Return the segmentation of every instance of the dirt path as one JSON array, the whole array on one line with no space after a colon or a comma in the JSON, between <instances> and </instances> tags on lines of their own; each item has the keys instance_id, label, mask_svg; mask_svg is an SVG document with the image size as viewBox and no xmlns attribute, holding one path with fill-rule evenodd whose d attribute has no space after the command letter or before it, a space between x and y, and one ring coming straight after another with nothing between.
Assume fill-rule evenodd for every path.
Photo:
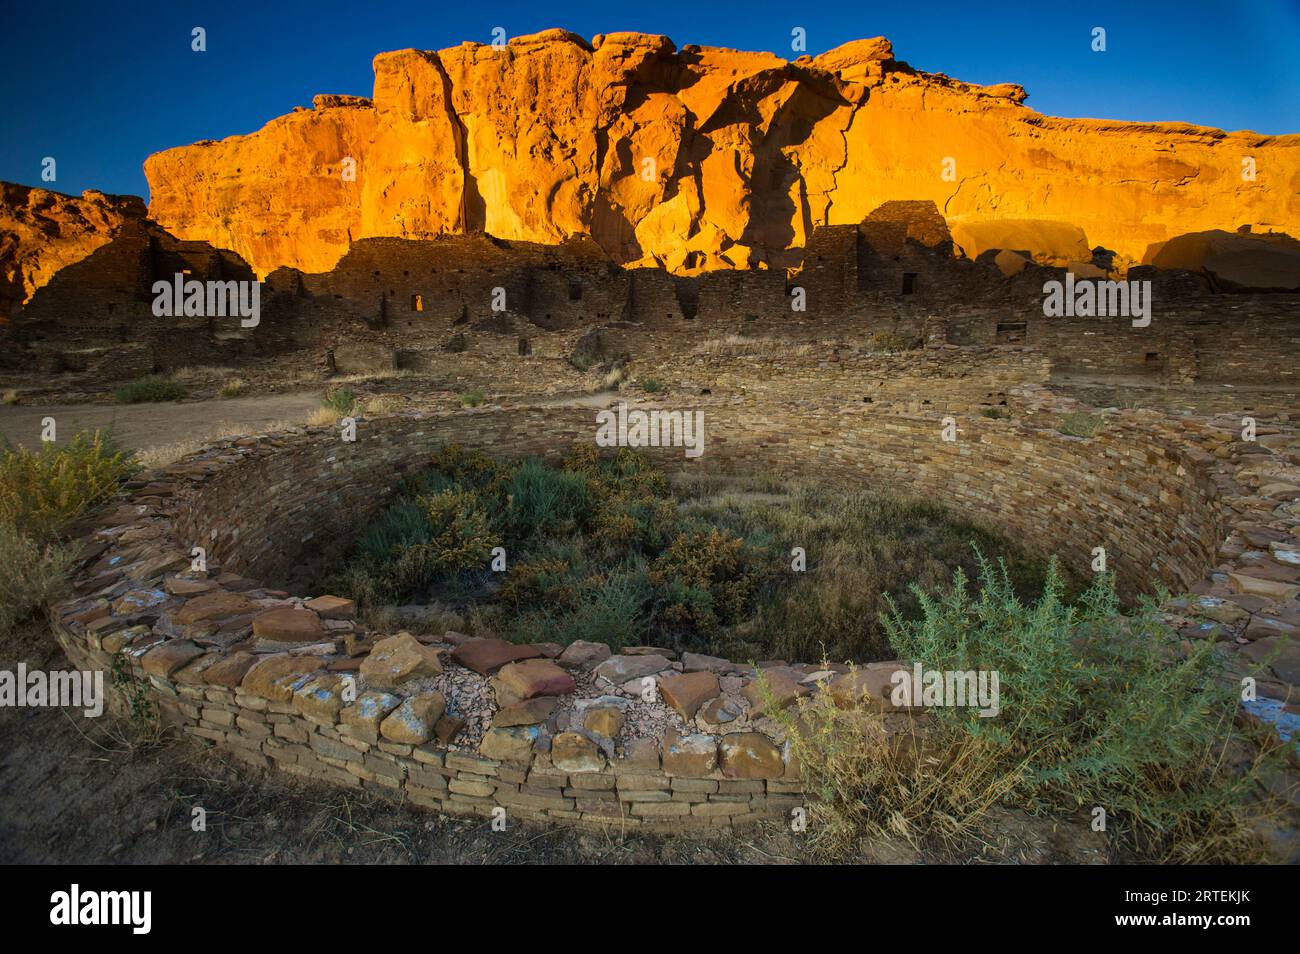
<instances>
[{"instance_id":1,"label":"dirt path","mask_svg":"<svg viewBox=\"0 0 1300 954\"><path fill-rule=\"evenodd\" d=\"M126 448L138 450L197 441L224 433L244 432L253 433L279 422L302 423L321 405L319 391L189 402L106 405L84 404L37 406L0 406L0 433L13 444L31 446L39 441L43 418L54 417L59 440L66 440L82 429L112 427L120 443Z\"/></svg>"}]
</instances>

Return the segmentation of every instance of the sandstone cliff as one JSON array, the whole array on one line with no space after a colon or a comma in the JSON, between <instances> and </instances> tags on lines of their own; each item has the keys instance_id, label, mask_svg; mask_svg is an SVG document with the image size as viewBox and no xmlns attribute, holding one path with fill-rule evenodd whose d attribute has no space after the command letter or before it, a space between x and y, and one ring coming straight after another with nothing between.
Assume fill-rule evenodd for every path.
<instances>
[{"instance_id":1,"label":"sandstone cliff","mask_svg":"<svg viewBox=\"0 0 1300 954\"><path fill-rule=\"evenodd\" d=\"M38 188L0 182L0 321L5 320L58 270L82 259L111 240L125 221L141 219L147 214L143 201L134 196L112 196L88 189L80 198Z\"/></svg>"},{"instance_id":2,"label":"sandstone cliff","mask_svg":"<svg viewBox=\"0 0 1300 954\"><path fill-rule=\"evenodd\" d=\"M959 236L976 235L971 255L989 246L978 224L1003 219L1044 223L1037 231L1053 243L1079 244L1065 224L1132 263L1151 245L1190 232L1246 226L1300 233L1300 135L1271 137L1171 123L1135 123L1046 117L1024 106L1025 91L1012 83L983 88L907 67L883 38L857 41L813 58L788 61L770 54L690 46L677 49L667 37L619 32L586 40L560 30L512 39L504 51L471 42L437 52L406 50L376 56L374 98L324 96L248 135L173 149L148 157L152 218L181 238L204 240L239 253L263 274L282 264L318 272L332 267L353 239L376 236L421 237L480 229L503 238L549 243L588 234L617 261L661 265L675 272L791 265L814 225L855 223L889 199L933 199ZM1254 159L1256 178L1243 180L1242 162Z\"/></svg>"}]
</instances>

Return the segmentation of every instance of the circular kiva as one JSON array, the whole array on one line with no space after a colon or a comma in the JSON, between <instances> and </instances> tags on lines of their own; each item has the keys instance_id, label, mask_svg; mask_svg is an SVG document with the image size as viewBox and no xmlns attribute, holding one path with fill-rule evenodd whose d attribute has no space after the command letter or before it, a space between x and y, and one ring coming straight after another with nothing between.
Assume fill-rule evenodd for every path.
<instances>
[{"instance_id":1,"label":"circular kiva","mask_svg":"<svg viewBox=\"0 0 1300 954\"><path fill-rule=\"evenodd\" d=\"M837 698L865 695L895 733L915 727L912 713L891 709L889 675L905 663L873 663L854 670L803 663L763 663L766 688L760 692L753 665L688 652L679 659L648 647L614 654L602 643L526 646L456 634L370 633L356 623L353 603L322 593L296 595L315 569L334 560L405 476L425 468L434 449L451 441L501 457L558 456L596 436L595 411L583 406L499 406L358 420L354 442L334 427L305 428L221 442L130 483L83 540L74 598L54 607L55 633L76 666L109 671L120 653L168 723L250 763L345 786L385 792L442 812L515 816L642 828L731 825L788 814L803 805L799 768L770 709L827 690ZM1012 420L924 413L909 405L706 401L704 455L692 461L678 448L647 449L663 467L765 472L923 497L989 522L1033 548L1087 569L1102 546L1124 592L1193 591L1167 605L1167 618L1190 637L1215 638L1253 659L1298 643L1300 445L1293 430L1260 426L1258 440L1244 441L1233 419L1172 419L1150 411L1114 411L1094 438L1068 437L1053 424L1064 399L1027 387ZM1269 676L1279 696L1298 681L1294 656L1283 653Z\"/></svg>"}]
</instances>

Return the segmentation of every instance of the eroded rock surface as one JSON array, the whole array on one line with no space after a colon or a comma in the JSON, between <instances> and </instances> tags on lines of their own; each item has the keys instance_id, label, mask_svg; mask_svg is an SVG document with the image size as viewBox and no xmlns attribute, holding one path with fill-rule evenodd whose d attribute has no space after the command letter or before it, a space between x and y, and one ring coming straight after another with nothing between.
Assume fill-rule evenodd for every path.
<instances>
[{"instance_id":1,"label":"eroded rock surface","mask_svg":"<svg viewBox=\"0 0 1300 954\"><path fill-rule=\"evenodd\" d=\"M1184 233L1220 228L1299 229L1300 136L1266 136L1172 123L1138 123L1046 117L1024 106L1025 90L1011 83L982 87L911 69L883 38L854 41L818 56L787 61L772 54L673 44L666 36L616 32L588 41L559 29L512 39L504 51L473 42L439 51L404 50L377 55L373 97L323 96L250 134L158 152L146 161L153 218L177 235L237 251L262 275L283 264L316 273L330 269L356 239L380 236L427 238L446 233L485 231L500 238L547 243L588 235L618 262L658 265L680 274L716 269L793 266L814 225L855 223L886 201L930 199L956 228L997 219L1034 220L1027 234L1076 248L1075 230L1131 264L1149 247ZM1254 160L1255 178L1242 176L1244 158Z\"/></svg>"}]
</instances>

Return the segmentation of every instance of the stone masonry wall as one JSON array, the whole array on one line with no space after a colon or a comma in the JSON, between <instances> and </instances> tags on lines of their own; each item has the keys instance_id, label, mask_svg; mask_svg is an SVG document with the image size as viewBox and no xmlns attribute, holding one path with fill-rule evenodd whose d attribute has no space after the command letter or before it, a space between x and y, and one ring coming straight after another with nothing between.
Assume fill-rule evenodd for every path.
<instances>
[{"instance_id":1,"label":"stone masonry wall","mask_svg":"<svg viewBox=\"0 0 1300 954\"><path fill-rule=\"evenodd\" d=\"M74 597L53 608L56 634L76 666L107 670L122 653L170 723L255 765L389 794L438 810L646 828L731 825L784 816L804 803L796 758L769 708L823 692L862 700L881 714L891 736L917 731L920 723L889 701L890 676L903 662L869 663L859 669L773 661L742 663L688 653L679 659L648 646L613 653L601 643L518 645L453 633L377 635L360 627L350 600L299 597L275 586L304 562L342 546L403 475L422 466L433 448L449 439L503 456L560 454L595 435L592 407L496 407L359 420L357 442L345 443L328 427L223 442L135 481L83 542ZM1152 412L1119 412L1093 439L1067 437L1051 427L1060 400L1027 385L1014 394L1015 421L962 415L956 443L942 441L940 415L891 406L808 401L782 407L735 400L705 404L705 458L689 462L671 448L656 454L664 464L767 471L925 497L994 523L1034 547L1086 568L1094 546L1104 546L1124 588L1148 591L1155 581L1203 595L1176 603L1180 633L1244 644L1243 655L1293 646L1298 627L1300 482L1294 434L1264 427L1257 443L1234 442L1228 421L1170 420ZM1276 694L1300 680L1286 654L1271 663ZM190 563L195 543L208 547L206 569ZM653 703L639 698L647 679L657 687Z\"/></svg>"}]
</instances>

